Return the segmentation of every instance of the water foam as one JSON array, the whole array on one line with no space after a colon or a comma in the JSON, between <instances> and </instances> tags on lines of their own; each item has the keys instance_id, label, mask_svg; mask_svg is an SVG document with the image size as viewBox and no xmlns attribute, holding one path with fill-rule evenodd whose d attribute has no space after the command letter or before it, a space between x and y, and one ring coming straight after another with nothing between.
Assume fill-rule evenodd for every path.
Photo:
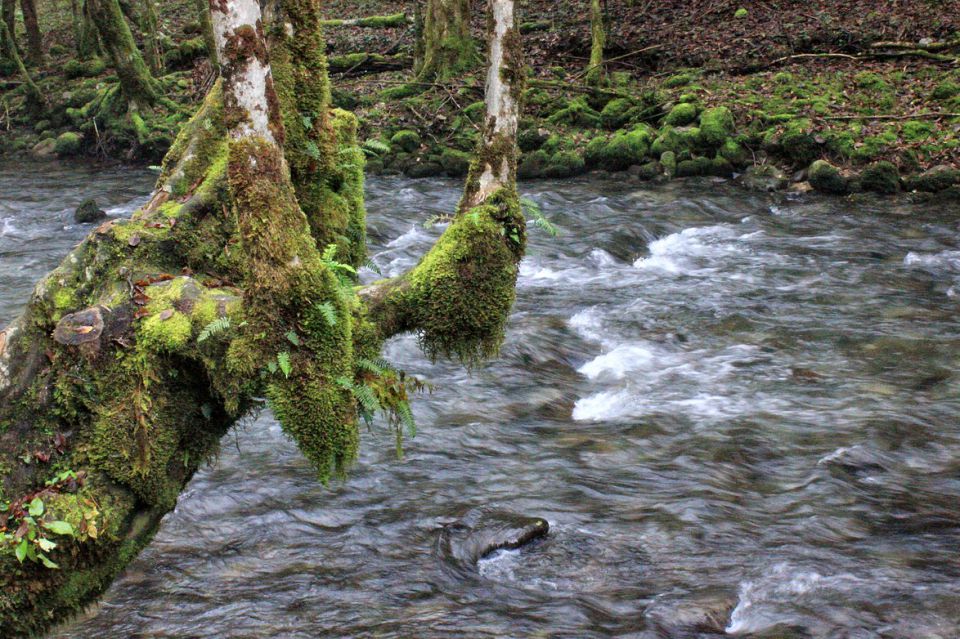
<instances>
[{"instance_id":1,"label":"water foam","mask_svg":"<svg viewBox=\"0 0 960 639\"><path fill-rule=\"evenodd\" d=\"M689 228L666 236L650 243L648 248L650 255L636 260L633 267L643 270L651 270L676 275L706 276L717 271L712 265L726 256L742 250L731 242L739 238L736 230L726 225Z\"/></svg>"}]
</instances>

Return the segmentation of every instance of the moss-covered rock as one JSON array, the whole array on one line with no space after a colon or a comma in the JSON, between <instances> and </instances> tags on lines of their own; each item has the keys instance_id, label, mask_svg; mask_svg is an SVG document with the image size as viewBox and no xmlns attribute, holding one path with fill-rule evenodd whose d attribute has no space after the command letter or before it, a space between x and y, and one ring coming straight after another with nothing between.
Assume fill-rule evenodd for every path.
<instances>
[{"instance_id":1,"label":"moss-covered rock","mask_svg":"<svg viewBox=\"0 0 960 639\"><path fill-rule=\"evenodd\" d=\"M689 103L680 103L675 106L667 115L664 120L665 125L677 127L685 126L691 124L696 120L698 112L696 105Z\"/></svg>"},{"instance_id":2,"label":"moss-covered rock","mask_svg":"<svg viewBox=\"0 0 960 639\"><path fill-rule=\"evenodd\" d=\"M578 153L574 151L559 151L551 156L544 170L543 174L545 177L558 178L572 177L583 173L585 169L585 162L582 156Z\"/></svg>"},{"instance_id":3,"label":"moss-covered rock","mask_svg":"<svg viewBox=\"0 0 960 639\"><path fill-rule=\"evenodd\" d=\"M960 170L946 165L938 165L925 172L909 178L905 180L905 189L913 191L936 192L943 191L950 188L955 185L960 183Z\"/></svg>"},{"instance_id":4,"label":"moss-covered rock","mask_svg":"<svg viewBox=\"0 0 960 639\"><path fill-rule=\"evenodd\" d=\"M816 190L823 193L836 194L845 194L849 192L850 188L847 180L843 177L838 169L826 161L822 160L817 160L811 164L808 170L808 180L811 186Z\"/></svg>"},{"instance_id":5,"label":"moss-covered rock","mask_svg":"<svg viewBox=\"0 0 960 639\"><path fill-rule=\"evenodd\" d=\"M751 191L768 192L773 192L785 188L788 183L786 176L780 169L773 165L769 164L761 164L748 167L740 177L737 182L743 187Z\"/></svg>"},{"instance_id":6,"label":"moss-covered rock","mask_svg":"<svg viewBox=\"0 0 960 639\"><path fill-rule=\"evenodd\" d=\"M713 166L712 161L704 156L682 161L677 163L676 172L676 177L689 177L711 175Z\"/></svg>"},{"instance_id":7,"label":"moss-covered rock","mask_svg":"<svg viewBox=\"0 0 960 639\"><path fill-rule=\"evenodd\" d=\"M672 151L665 151L660 156L659 162L665 174L669 179L675 176L677 171L677 163L676 154Z\"/></svg>"},{"instance_id":8,"label":"moss-covered rock","mask_svg":"<svg viewBox=\"0 0 960 639\"><path fill-rule=\"evenodd\" d=\"M642 163L649 150L650 134L648 128L642 127L628 132L620 132L607 139L602 137L596 138L587 146L586 153L587 162L592 166L611 171L624 170L633 165Z\"/></svg>"},{"instance_id":9,"label":"moss-covered rock","mask_svg":"<svg viewBox=\"0 0 960 639\"><path fill-rule=\"evenodd\" d=\"M108 214L101 210L94 199L90 198L83 201L75 211L74 216L74 221L79 224L89 224L98 222L106 218Z\"/></svg>"},{"instance_id":10,"label":"moss-covered rock","mask_svg":"<svg viewBox=\"0 0 960 639\"><path fill-rule=\"evenodd\" d=\"M65 132L56 138L54 150L57 155L66 157L76 155L81 151L82 145L82 136L74 132Z\"/></svg>"},{"instance_id":11,"label":"moss-covered rock","mask_svg":"<svg viewBox=\"0 0 960 639\"><path fill-rule=\"evenodd\" d=\"M667 151L675 153L678 159L687 159L691 152L697 149L701 142L701 133L699 127L679 127L665 126L651 145L651 151L655 157Z\"/></svg>"},{"instance_id":12,"label":"moss-covered rock","mask_svg":"<svg viewBox=\"0 0 960 639\"><path fill-rule=\"evenodd\" d=\"M897 167L890 162L886 161L882 161L873 164L865 168L861 175L860 181L861 185L864 190L882 194L892 194L897 193L900 189L900 176Z\"/></svg>"},{"instance_id":13,"label":"moss-covered rock","mask_svg":"<svg viewBox=\"0 0 960 639\"><path fill-rule=\"evenodd\" d=\"M807 166L821 154L820 146L812 135L802 130L796 129L789 129L780 137L779 144L783 155L797 166Z\"/></svg>"},{"instance_id":14,"label":"moss-covered rock","mask_svg":"<svg viewBox=\"0 0 960 639\"><path fill-rule=\"evenodd\" d=\"M393 135L390 140L391 145L404 151L410 153L420 148L421 144L421 137L416 131L408 130L400 130Z\"/></svg>"},{"instance_id":15,"label":"moss-covered rock","mask_svg":"<svg viewBox=\"0 0 960 639\"><path fill-rule=\"evenodd\" d=\"M567 105L554 113L548 118L549 122L556 124L572 126L583 128L599 128L601 121L600 114L589 105L586 98L581 97L570 101Z\"/></svg>"},{"instance_id":16,"label":"moss-covered rock","mask_svg":"<svg viewBox=\"0 0 960 639\"><path fill-rule=\"evenodd\" d=\"M609 102L600 113L601 121L602 126L609 130L615 130L620 129L629 123L632 117L636 112L635 105L632 100L624 98L617 98Z\"/></svg>"},{"instance_id":17,"label":"moss-covered rock","mask_svg":"<svg viewBox=\"0 0 960 639\"><path fill-rule=\"evenodd\" d=\"M451 177L459 177L466 176L469 169L471 158L470 154L456 149L447 148L442 151L439 162L445 173Z\"/></svg>"},{"instance_id":18,"label":"moss-covered rock","mask_svg":"<svg viewBox=\"0 0 960 639\"><path fill-rule=\"evenodd\" d=\"M715 147L720 147L728 137L733 134L735 127L734 119L732 113L729 108L721 106L716 108L707 109L700 115L700 127L702 138L705 144Z\"/></svg>"},{"instance_id":19,"label":"moss-covered rock","mask_svg":"<svg viewBox=\"0 0 960 639\"><path fill-rule=\"evenodd\" d=\"M106 71L106 62L100 58L93 58L84 61L76 60L70 60L64 64L64 73L68 79L98 76Z\"/></svg>"},{"instance_id":20,"label":"moss-covered rock","mask_svg":"<svg viewBox=\"0 0 960 639\"><path fill-rule=\"evenodd\" d=\"M718 151L718 155L726 160L736 167L743 167L750 161L750 155L747 149L746 149L733 138L727 138L720 147Z\"/></svg>"},{"instance_id":21,"label":"moss-covered rock","mask_svg":"<svg viewBox=\"0 0 960 639\"><path fill-rule=\"evenodd\" d=\"M530 179L542 177L544 176L546 168L550 161L551 156L545 151L541 149L532 152L523 154L520 161L517 172L520 179Z\"/></svg>"},{"instance_id":22,"label":"moss-covered rock","mask_svg":"<svg viewBox=\"0 0 960 639\"><path fill-rule=\"evenodd\" d=\"M438 176L444 173L444 167L438 162L427 160L428 161L412 162L406 167L405 174L409 177L418 179Z\"/></svg>"},{"instance_id":23,"label":"moss-covered rock","mask_svg":"<svg viewBox=\"0 0 960 639\"><path fill-rule=\"evenodd\" d=\"M548 133L541 129L535 126L531 126L518 131L518 146L522 152L529 152L541 148L549 138Z\"/></svg>"},{"instance_id":24,"label":"moss-covered rock","mask_svg":"<svg viewBox=\"0 0 960 639\"><path fill-rule=\"evenodd\" d=\"M662 168L659 162L655 161L650 161L641 165L635 165L630 168L631 174L636 176L638 179L647 181L652 180L660 176L662 172Z\"/></svg>"}]
</instances>

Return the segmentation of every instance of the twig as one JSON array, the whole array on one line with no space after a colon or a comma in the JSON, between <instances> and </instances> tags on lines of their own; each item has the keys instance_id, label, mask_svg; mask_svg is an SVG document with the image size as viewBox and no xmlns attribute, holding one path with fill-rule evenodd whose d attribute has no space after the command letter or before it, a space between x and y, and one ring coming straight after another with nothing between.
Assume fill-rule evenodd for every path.
<instances>
[{"instance_id":1,"label":"twig","mask_svg":"<svg viewBox=\"0 0 960 639\"><path fill-rule=\"evenodd\" d=\"M574 79L580 79L596 68L607 64L613 62L634 56L645 52L662 48L663 45L652 45L623 55L607 59L597 64L590 66L573 76Z\"/></svg>"},{"instance_id":2,"label":"twig","mask_svg":"<svg viewBox=\"0 0 960 639\"><path fill-rule=\"evenodd\" d=\"M951 118L960 117L960 113L953 113L927 112L925 113L901 115L894 115L890 114L880 115L836 116L825 116L818 118L825 120L902 120L919 119L942 118Z\"/></svg>"}]
</instances>

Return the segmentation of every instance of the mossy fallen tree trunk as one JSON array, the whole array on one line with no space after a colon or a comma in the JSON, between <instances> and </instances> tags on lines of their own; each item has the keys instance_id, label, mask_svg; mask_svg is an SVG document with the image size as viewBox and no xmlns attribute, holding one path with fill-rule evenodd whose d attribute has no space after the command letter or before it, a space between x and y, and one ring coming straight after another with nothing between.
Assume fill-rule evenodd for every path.
<instances>
[{"instance_id":1,"label":"mossy fallen tree trunk","mask_svg":"<svg viewBox=\"0 0 960 639\"><path fill-rule=\"evenodd\" d=\"M491 0L496 30L491 46L487 130L455 220L417 267L404 277L357 290L351 274L366 256L362 187L363 155L356 142L356 119L349 113L331 109L317 2L273 0L262 15L257 0L211 0L212 20L222 67L221 79L168 154L152 200L129 220L109 221L95 230L36 288L23 315L0 334L0 472L4 509L0 514L0 624L6 636L30 636L58 622L99 594L144 546L197 467L212 456L228 427L264 397L323 481L342 474L356 458L360 417L378 408L401 419L410 413L402 374L373 363L386 336L415 330L431 356L453 355L470 364L497 352L512 302L526 235L515 186L520 53L511 0Z\"/></svg>"},{"instance_id":2,"label":"mossy fallen tree trunk","mask_svg":"<svg viewBox=\"0 0 960 639\"><path fill-rule=\"evenodd\" d=\"M409 55L400 54L396 55L384 55L373 53L355 53L329 58L329 70L334 73L339 73L348 76L364 75L407 69L413 67L413 58Z\"/></svg>"},{"instance_id":3,"label":"mossy fallen tree trunk","mask_svg":"<svg viewBox=\"0 0 960 639\"><path fill-rule=\"evenodd\" d=\"M350 19L333 19L323 20L321 26L324 27L348 27L371 28L389 28L402 27L413 22L403 12L398 14L378 16L372 16Z\"/></svg>"}]
</instances>

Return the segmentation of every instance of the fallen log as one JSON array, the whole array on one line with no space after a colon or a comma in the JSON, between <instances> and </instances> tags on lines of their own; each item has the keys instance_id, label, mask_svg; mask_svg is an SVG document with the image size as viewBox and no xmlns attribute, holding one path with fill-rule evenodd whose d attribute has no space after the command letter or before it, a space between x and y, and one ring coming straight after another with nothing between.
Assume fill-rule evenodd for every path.
<instances>
[{"instance_id":1,"label":"fallen log","mask_svg":"<svg viewBox=\"0 0 960 639\"><path fill-rule=\"evenodd\" d=\"M350 19L330 19L321 21L321 27L348 27L371 28L392 28L406 26L409 24L413 24L413 20L403 13L380 16L373 16Z\"/></svg>"},{"instance_id":2,"label":"fallen log","mask_svg":"<svg viewBox=\"0 0 960 639\"><path fill-rule=\"evenodd\" d=\"M384 55L373 53L355 53L330 57L328 62L330 71L347 76L354 76L367 75L389 71L394 71L408 69L413 67L413 58L409 55Z\"/></svg>"}]
</instances>

